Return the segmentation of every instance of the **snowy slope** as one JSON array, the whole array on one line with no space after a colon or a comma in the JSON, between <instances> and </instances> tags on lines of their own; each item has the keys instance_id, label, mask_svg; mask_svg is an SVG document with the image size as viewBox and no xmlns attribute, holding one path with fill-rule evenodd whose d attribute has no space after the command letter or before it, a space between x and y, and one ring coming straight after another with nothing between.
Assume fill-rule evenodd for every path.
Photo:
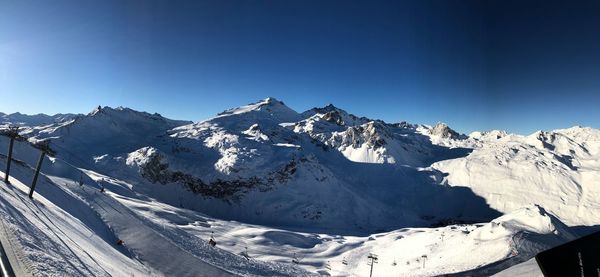
<instances>
[{"instance_id":1,"label":"snowy slope","mask_svg":"<svg viewBox=\"0 0 600 277\"><path fill-rule=\"evenodd\" d=\"M246 252L252 258L290 264L296 262L301 266L314 272L336 276L363 276L368 275L367 257L371 252L379 256L379 263L375 265L374 276L432 276L470 271L478 276L493 274L507 267L527 260L540 251L574 238L565 225L539 207L529 206L496 219L489 223L453 225L436 228L408 228L365 236L338 235L309 232L300 232L262 226L243 224L237 222L214 220L199 224L192 220L172 223L172 218L164 224L177 224L185 231L206 237L213 234L223 248L236 253ZM145 210L149 217L165 210Z\"/></svg>"},{"instance_id":2,"label":"snowy slope","mask_svg":"<svg viewBox=\"0 0 600 277\"><path fill-rule=\"evenodd\" d=\"M492 218L498 214L487 206L483 200L467 190L438 186L439 172L415 166L429 165L431 161L465 155L469 150L434 145L412 125L390 124L351 116L342 111L346 122L354 121L353 125L324 135L323 140L315 133L298 131L295 126L306 119L276 99L269 98L253 104L225 111L214 118L190 124L124 108L102 108L68 122L25 133L32 140L51 140L51 146L60 158L80 167L86 168L130 182L142 193L173 205L185 200L191 209L214 216L252 223L299 228L308 225L324 230L345 230L350 233L367 232L413 226L428 226L449 220L476 221ZM448 203L445 207L428 205L429 201L442 201ZM27 157L29 164L34 164L36 156ZM348 210L339 210L339 206L354 207ZM322 114L315 114L309 118L322 118ZM383 160L387 160L387 164L371 164ZM362 150L370 158L363 158Z\"/></svg>"},{"instance_id":3,"label":"snowy slope","mask_svg":"<svg viewBox=\"0 0 600 277\"><path fill-rule=\"evenodd\" d=\"M548 132L537 132L528 136L512 135L489 141L478 147L468 156L436 163L432 167L448 174L446 178L449 185L456 186L469 187L477 194L485 198L492 208L505 212L529 204L539 204L569 225L595 225L600 223L599 205L597 200L600 196L600 131L589 128L573 128Z\"/></svg>"},{"instance_id":4,"label":"snowy slope","mask_svg":"<svg viewBox=\"0 0 600 277\"><path fill-rule=\"evenodd\" d=\"M212 118L194 123L167 119L161 116L122 108L101 108L65 121L25 128L21 132L29 141L48 140L58 156L54 163L46 162L42 171L49 178L42 181L40 201L48 201L46 212L73 218L58 227L79 243L78 230L92 224L103 230L99 247L111 247L115 238L126 238L127 257L106 250L101 259L118 261L123 268L143 274L191 275L202 268L190 264L225 265L215 270L250 275L307 275L292 262L312 273L361 276L367 272L366 256L371 252L381 255L376 276L460 274L489 275L528 260L539 251L574 238L567 226L599 225L600 130L577 127L522 136L499 131L475 132L465 137L441 122L434 126L386 122L355 116L332 105L299 113L273 98L227 110ZM14 156L32 166L37 160L38 152L25 143L17 143ZM156 253L176 252L181 264L168 267ZM82 261L94 276L104 267L91 265L98 255ZM30 177L30 169L16 169L18 180L27 183ZM212 231L219 242L218 249L211 249L205 244ZM55 266L60 259L37 253L26 257L41 255ZM21 210L26 209L13 197L5 201ZM0 153L5 154L6 138L0 137ZM65 208L64 199L77 204L79 208ZM12 230L34 230L31 226L11 226ZM143 233L150 240L140 240L133 233ZM81 177L90 187L76 185ZM94 194L100 187L106 187L107 193ZM61 188L46 194L44 187ZM82 215L73 210L82 210L94 216ZM56 247L58 253L65 253L64 248ZM128 274L121 270L113 275ZM39 227L42 221L31 224ZM249 263L243 256L252 257Z\"/></svg>"},{"instance_id":5,"label":"snowy slope","mask_svg":"<svg viewBox=\"0 0 600 277\"><path fill-rule=\"evenodd\" d=\"M370 121L362 125L352 126L340 132L334 131L320 137L319 133L297 130L301 123L309 125L322 120L322 114L315 114L299 123L288 122L302 118L278 100L269 98L259 102L224 112L212 119L174 128L164 143L141 148L124 156L98 159L97 170L109 172L130 167L132 170L122 175L125 179L143 184L148 182L185 188L204 197L203 201L194 201L191 194L181 196L191 208L216 216L253 223L300 228L308 224L322 229L338 229L359 232L410 226L426 226L450 219L469 221L487 219L498 214L486 207L483 200L465 190L439 186L436 182L437 171L418 169L414 165L428 165L433 160L465 155L467 149L454 149L433 145L426 136L418 133L414 127L393 125L378 121ZM143 192L175 205L179 201L163 193L157 194L155 187L148 184L138 189L153 188ZM371 165L387 155L394 165ZM447 202L447 206L437 207L425 204L432 199ZM334 129L337 123L321 122ZM340 206L354 207L350 210L339 210ZM362 151L374 159L363 158Z\"/></svg>"},{"instance_id":6,"label":"snowy slope","mask_svg":"<svg viewBox=\"0 0 600 277\"><path fill-rule=\"evenodd\" d=\"M538 277L542 277L544 276L535 259L533 258L527 261L516 265L499 272L493 275L495 277L508 277L521 276Z\"/></svg>"},{"instance_id":7,"label":"snowy slope","mask_svg":"<svg viewBox=\"0 0 600 277\"><path fill-rule=\"evenodd\" d=\"M121 154L129 152L160 140L172 128L189 123L185 121L171 120L163 117L159 114L151 114L144 112L140 112L121 107L116 108L100 107L86 115L76 117L69 121L36 129L22 134L35 140L41 140L52 139L52 147L59 156L82 165L88 165L93 163L93 158L106 154Z\"/></svg>"},{"instance_id":8,"label":"snowy slope","mask_svg":"<svg viewBox=\"0 0 600 277\"><path fill-rule=\"evenodd\" d=\"M117 238L108 225L102 222L91 208L78 199L51 185L42 177L37 189L46 197L36 196L36 201L31 201L27 196L29 186L24 184L20 180L30 181L31 169L14 162L11 173L18 178L10 178L10 185L0 181L1 199L1 210L4 227L9 231L12 247L21 251L17 255L26 267L25 271L33 275L63 276L68 275L105 276L114 275L119 276L152 274L151 270L134 257L126 248L120 248L115 245ZM0 164L4 167L4 159Z\"/></svg>"},{"instance_id":9,"label":"snowy slope","mask_svg":"<svg viewBox=\"0 0 600 277\"><path fill-rule=\"evenodd\" d=\"M31 176L32 169L16 161L12 165L10 184L1 183L0 212L5 220L4 226L8 231L12 246L20 251L17 255L26 267L24 271L34 275L55 276L229 276L237 275L256 276L305 276L310 274L296 267L250 260L235 254L210 247L204 238L183 234L174 229L169 229L141 216L121 201L144 202L146 206L166 206L161 203L153 203L147 198L131 192L123 193L133 198L109 192L100 192L102 180L94 181L99 175L91 171L82 171L54 158L45 160L44 175L40 178L33 201L27 198L28 186L20 182ZM83 186L73 177L80 176ZM119 239L126 242L122 245L115 244ZM170 258L164 259L167 252ZM3 159L0 166L4 166Z\"/></svg>"},{"instance_id":10,"label":"snowy slope","mask_svg":"<svg viewBox=\"0 0 600 277\"><path fill-rule=\"evenodd\" d=\"M34 244L24 243L29 237L21 238L17 243L25 244L28 251L24 258L30 259L32 270L55 270L58 275L112 275L121 276L133 274L171 275L175 273L179 276L192 275L199 261L185 265L186 258L201 257L243 272L269 276L275 272L260 266L247 267L241 254L234 263L207 249L206 242L191 243L196 239L214 235L221 248L232 253L244 253L254 260L277 262L287 276L299 276L306 273L282 265L294 266L294 258L301 267L324 274L360 276L369 271L365 263L368 253L377 253L380 258L375 271L378 276L395 276L399 275L427 276L458 272L486 265L494 261L519 257L513 263L527 259L537 252L572 238L566 226L537 206L528 207L501 217L487 224L465 225L452 225L440 228L410 228L362 237L299 232L218 220L148 199L132 192L126 193L122 191L129 184L86 170L86 175L101 184L108 188L105 194L86 184L82 187L75 181L64 178L50 176L46 182L39 185L35 199L45 205L38 212L49 213L42 222L35 221L27 227L13 227L13 230L27 230L19 235L24 236L45 225L51 233L63 232L69 242L63 242L59 237L42 239L55 241L58 246L49 254L58 254L57 257L48 256L46 252L36 254ZM31 202L25 198L26 186L14 179L8 190L3 191L4 198L17 211L26 210L25 215L33 217L23 206ZM63 256L71 252L89 257L73 265L73 270L80 267L86 268L87 272L69 272L69 268L57 267ZM95 252L100 244L110 248L118 247L110 243L118 238L125 240L126 244L121 251L130 250L135 258L133 261L100 247L101 254ZM102 223L91 224L95 217L106 222L108 237L98 241L88 239L98 235ZM180 250L161 245L163 238L167 238L166 244L175 243L193 255L177 254ZM180 264L174 268L172 260L165 264L162 254L153 259L152 253L168 253ZM78 198L92 205L85 209L65 206L77 203ZM145 234L144 228L153 234L160 233L160 238ZM90 245L83 248L81 240L89 241ZM50 225L57 221L66 221L63 225ZM98 214L86 213L90 208ZM477 254L465 257L462 253ZM78 237L77 233L84 233L85 237ZM57 167L56 172L66 170ZM51 196L51 202L43 196ZM427 256L423 267L423 255ZM61 203L61 208L52 203Z\"/></svg>"}]
</instances>

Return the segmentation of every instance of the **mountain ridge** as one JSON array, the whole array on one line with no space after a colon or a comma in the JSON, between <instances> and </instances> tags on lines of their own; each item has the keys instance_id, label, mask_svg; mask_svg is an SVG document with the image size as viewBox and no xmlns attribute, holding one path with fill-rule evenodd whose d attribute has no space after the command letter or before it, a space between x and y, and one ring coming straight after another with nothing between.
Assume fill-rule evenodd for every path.
<instances>
[{"instance_id":1,"label":"mountain ridge","mask_svg":"<svg viewBox=\"0 0 600 277\"><path fill-rule=\"evenodd\" d=\"M315 270L324 265L326 258L319 251L332 251L336 257L358 261L371 250L397 256L395 248L406 248L405 243L434 245L429 250L418 247L413 249L446 258L430 270L420 267L422 256L401 255L407 264L387 266L390 271L396 269L428 275L434 275L473 270L492 261L500 264L479 269L482 274L489 274L531 258L535 253L571 239L570 227L600 224L600 218L594 211L600 208L594 201L600 194L597 188L600 173L600 130L578 126L550 131L540 131L524 136L501 131L475 132L467 136L458 133L442 122L434 126L405 123L392 123L355 116L332 105L297 113L275 98L268 98L247 105L227 110L209 119L194 122L173 120L154 114L121 107L100 107L89 113L46 125L22 126L21 132L31 143L47 140L57 156L45 160L42 173L70 187L80 179L107 190L110 197L157 222L168 222L179 215L164 210L174 207L217 220L221 226L258 233L261 240L290 246L289 250L310 252L319 262L303 265L305 269ZM35 164L40 153L24 142L18 142L14 153L22 163ZM455 242L476 253L481 242L494 251L479 254L480 258L466 262L452 250ZM191 222L176 232L192 229L206 235L208 231L204 226L217 227L203 221L199 223ZM343 275L363 268L344 265L340 262L330 267ZM245 251L236 241L224 238L228 244L222 247L235 252ZM440 244L440 234L451 236L456 238ZM291 253L271 253L277 260ZM273 251L268 244L259 244L264 251ZM146 208L136 209L142 203L156 203ZM338 244L348 248L347 253L338 249ZM237 236L226 230L221 231L228 236ZM84 188L69 193L86 193ZM314 253L304 248L313 245Z\"/></svg>"}]
</instances>

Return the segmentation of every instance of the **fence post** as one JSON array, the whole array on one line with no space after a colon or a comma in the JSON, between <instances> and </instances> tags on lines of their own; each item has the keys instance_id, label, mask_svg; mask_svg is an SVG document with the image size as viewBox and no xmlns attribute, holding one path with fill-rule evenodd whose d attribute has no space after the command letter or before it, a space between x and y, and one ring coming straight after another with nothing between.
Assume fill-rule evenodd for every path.
<instances>
[{"instance_id":1,"label":"fence post","mask_svg":"<svg viewBox=\"0 0 600 277\"><path fill-rule=\"evenodd\" d=\"M12 160L12 157L14 142L15 139L20 137L18 131L19 127L15 126L10 126L7 130L2 132L2 135L6 136L10 138L8 153L4 181L9 184L10 168Z\"/></svg>"},{"instance_id":2,"label":"fence post","mask_svg":"<svg viewBox=\"0 0 600 277\"><path fill-rule=\"evenodd\" d=\"M50 148L50 142L51 141L47 140L46 141L42 141L35 144L34 147L40 149L41 153L36 168L29 194L29 198L33 200L33 194L41 168L45 155L54 156L55 152Z\"/></svg>"},{"instance_id":3,"label":"fence post","mask_svg":"<svg viewBox=\"0 0 600 277\"><path fill-rule=\"evenodd\" d=\"M8 184L9 182L10 184L9 179L10 169L12 158L12 154L14 142L14 138L12 137L10 137L10 141L9 146L7 160L6 168L4 181Z\"/></svg>"},{"instance_id":4,"label":"fence post","mask_svg":"<svg viewBox=\"0 0 600 277\"><path fill-rule=\"evenodd\" d=\"M38 161L35 173L33 179L29 194L29 198L32 199L33 199L33 192L34 192L38 177L41 166L46 153L44 152L46 151L41 151L40 157Z\"/></svg>"}]
</instances>

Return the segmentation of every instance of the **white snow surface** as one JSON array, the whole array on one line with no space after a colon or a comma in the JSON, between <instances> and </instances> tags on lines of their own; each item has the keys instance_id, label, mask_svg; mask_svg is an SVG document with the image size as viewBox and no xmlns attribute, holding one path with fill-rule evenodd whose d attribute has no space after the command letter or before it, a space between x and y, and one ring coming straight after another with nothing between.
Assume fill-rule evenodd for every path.
<instances>
[{"instance_id":1,"label":"white snow surface","mask_svg":"<svg viewBox=\"0 0 600 277\"><path fill-rule=\"evenodd\" d=\"M505 136L495 141L488 141L480 147L476 147L470 155L460 158L437 162L431 167L448 174L445 181L452 186L462 186L471 188L476 194L484 197L491 207L502 212L506 212L524 205L531 204L540 205L569 225L597 225L600 221L600 205L598 201L600 194L600 131L590 128L572 127L574 128L544 132L540 131L528 136Z\"/></svg>"},{"instance_id":2,"label":"white snow surface","mask_svg":"<svg viewBox=\"0 0 600 277\"><path fill-rule=\"evenodd\" d=\"M32 275L51 276L273 276L307 276L312 275L296 266L256 260L248 260L242 256L209 246L205 238L181 231L177 223L192 220L197 224L207 219L201 214L172 207L135 193L127 183L87 170L78 169L58 159L50 158L45 161L44 173L39 180L33 201L26 196L30 189L22 181L32 174L32 169L18 161L12 164L10 184L0 182L0 211L12 248L19 250L15 255L19 260L12 265L22 265L21 271ZM143 216L142 211L156 210L157 216ZM165 219L171 219L175 223L164 223ZM169 209L176 211L171 218ZM117 240L123 240L124 244L118 245ZM109 188L102 192L101 187Z\"/></svg>"},{"instance_id":3,"label":"white snow surface","mask_svg":"<svg viewBox=\"0 0 600 277\"><path fill-rule=\"evenodd\" d=\"M206 275L297 276L309 275L358 276L368 275L367 256L372 252L380 257L374 269L375 276L435 276L443 274L492 275L512 266L513 277L535 271L530 259L538 252L578 237L571 227L599 226L600 162L600 130L584 127L536 132L526 137L497 130L460 135L441 122L435 126L386 122L355 116L332 105L298 113L272 97L221 113L215 117L195 123L168 119L161 116L124 108L100 107L87 115L79 115L40 124L5 120L0 129L17 124L29 142L48 140L57 157L46 159L33 202L25 196L39 152L24 141L15 143L11 185L1 183L0 208L10 237L26 270L33 274L51 275L128 276L162 275L192 276L206 271ZM206 244L211 235L218 241L216 249ZM0 157L0 169L4 169L5 155ZM0 145L7 145L7 137L0 137ZM116 246L115 240L124 239L125 245ZM169 253L174 259L165 260L163 253ZM0 147L0 153L6 155L5 147Z\"/></svg>"}]
</instances>

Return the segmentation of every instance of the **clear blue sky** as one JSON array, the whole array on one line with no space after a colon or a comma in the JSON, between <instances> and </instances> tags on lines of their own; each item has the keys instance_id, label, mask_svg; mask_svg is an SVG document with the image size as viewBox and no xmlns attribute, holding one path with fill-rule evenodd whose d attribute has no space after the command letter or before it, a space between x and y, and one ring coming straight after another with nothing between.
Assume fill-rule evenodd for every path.
<instances>
[{"instance_id":1,"label":"clear blue sky","mask_svg":"<svg viewBox=\"0 0 600 277\"><path fill-rule=\"evenodd\" d=\"M433 1L141 1L0 1L0 111L32 113L89 112L97 105L120 106L160 113L171 118L195 120L205 119L225 109L273 96L299 111L332 103L353 113L392 122L403 121L432 124L443 120L459 131L502 129L521 133L580 125L600 128L600 2L595 1Z\"/></svg>"}]
</instances>

